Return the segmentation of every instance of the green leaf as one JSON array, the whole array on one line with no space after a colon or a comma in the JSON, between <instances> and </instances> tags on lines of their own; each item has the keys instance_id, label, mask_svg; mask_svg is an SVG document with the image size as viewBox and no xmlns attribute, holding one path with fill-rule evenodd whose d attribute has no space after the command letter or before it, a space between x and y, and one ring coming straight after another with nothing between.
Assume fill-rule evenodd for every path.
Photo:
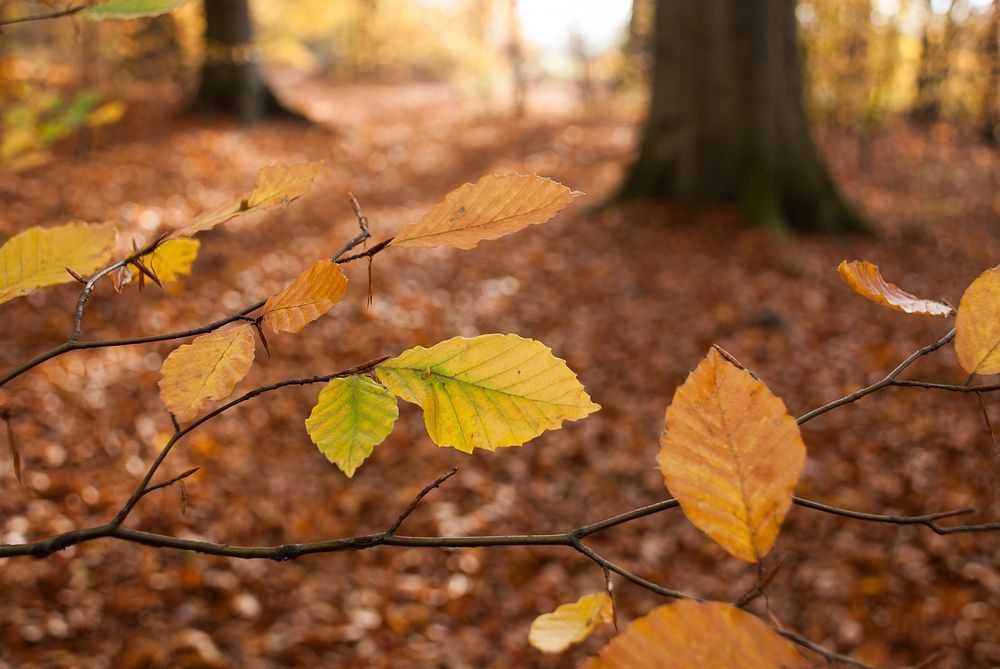
<instances>
[{"instance_id":1,"label":"green leaf","mask_svg":"<svg viewBox=\"0 0 1000 669\"><path fill-rule=\"evenodd\" d=\"M92 20L115 19L126 19L156 16L170 12L190 2L190 0L112 0L89 8L80 13Z\"/></svg>"},{"instance_id":2,"label":"green leaf","mask_svg":"<svg viewBox=\"0 0 1000 669\"><path fill-rule=\"evenodd\" d=\"M397 399L385 388L366 377L356 375L350 377L333 379L320 393L318 400L305 424L311 440L328 459L339 467L348 477L352 477L356 470L371 454L374 448L388 436L398 416Z\"/></svg>"},{"instance_id":3,"label":"green leaf","mask_svg":"<svg viewBox=\"0 0 1000 669\"><path fill-rule=\"evenodd\" d=\"M476 448L492 449L520 445L549 429L559 429L565 420L579 420L601 408L592 402L574 373L542 343L514 335L489 334L469 339L457 336L429 348L415 347L381 364L375 371L380 381L400 398L421 405L428 434L435 443L470 453Z\"/></svg>"}]
</instances>

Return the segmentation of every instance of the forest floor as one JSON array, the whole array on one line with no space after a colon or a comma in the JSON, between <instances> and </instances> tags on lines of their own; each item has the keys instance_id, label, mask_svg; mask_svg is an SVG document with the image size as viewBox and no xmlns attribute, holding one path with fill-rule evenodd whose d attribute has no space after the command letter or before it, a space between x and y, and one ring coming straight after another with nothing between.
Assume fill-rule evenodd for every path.
<instances>
[{"instance_id":1,"label":"forest floor","mask_svg":"<svg viewBox=\"0 0 1000 669\"><path fill-rule=\"evenodd\" d=\"M997 154L950 126L919 130L901 122L863 144L844 132L818 133L839 183L877 229L875 237L782 238L742 227L732 211L652 203L597 209L621 177L636 139L636 114L609 104L584 112L556 95L519 120L441 86L304 85L288 91L320 124L268 123L248 128L178 116L176 104L137 103L122 124L93 136L85 156L66 145L51 165L0 181L0 236L73 218L116 222L123 232L150 236L250 188L261 165L309 159L326 162L310 194L275 214L255 215L205 234L194 272L178 291L98 289L83 324L86 338L152 333L204 324L265 297L357 233L347 191L358 196L378 242L460 184L494 172L537 172L588 194L553 221L470 251L400 250L375 258L369 307L368 267L353 263L346 300L296 337L276 335L240 388L336 370L456 336L509 331L543 341L576 372L602 411L518 448L468 455L430 443L416 407L405 405L393 434L349 481L310 444L302 424L320 388L289 389L246 404L208 424L171 454L164 476L201 466L197 476L144 499L128 523L135 528L234 544L267 545L377 532L387 527L422 487L455 465L461 471L424 501L403 528L413 535L559 532L668 497L655 463L665 406L687 374L716 342L757 373L796 416L877 379L913 351L948 332L951 322L887 311L854 295L836 274L841 259L874 260L889 280L919 295L957 302L971 279L1000 260L1000 164ZM0 560L0 668L333 667L574 667L614 634L608 627L563 656L545 656L527 646L528 625L535 616L604 586L602 570L563 547L426 550L393 548L307 557L291 562L241 561L98 540L41 560ZM940 653L936 667L952 669L1000 665L1000 534L937 536L926 528L862 523L793 507L769 561L781 563L767 595L751 607L815 641L874 664L903 667ZM6 543L28 540L107 520L128 495L172 428L156 389L160 362L176 343L75 353L52 360L0 391L0 406L14 406L26 484L18 486L8 457L0 458L0 533ZM973 521L1000 520L1000 464L976 398L892 388L810 422L803 431L809 457L798 495L861 511L910 515L975 505ZM591 544L604 555L665 586L716 599L735 601L755 583L756 568L729 557L674 510L602 533ZM5 305L0 323L0 370L64 340L77 289L63 285ZM962 384L964 377L949 347L913 366L909 378ZM627 582L617 581L618 620L625 623L663 601ZM1000 417L1000 401L985 398L991 413Z\"/></svg>"}]
</instances>

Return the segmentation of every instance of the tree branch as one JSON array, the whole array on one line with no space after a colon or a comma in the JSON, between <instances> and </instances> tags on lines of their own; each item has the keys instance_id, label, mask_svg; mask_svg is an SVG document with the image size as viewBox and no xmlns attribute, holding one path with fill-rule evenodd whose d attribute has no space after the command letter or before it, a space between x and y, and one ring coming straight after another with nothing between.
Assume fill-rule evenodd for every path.
<instances>
[{"instance_id":1,"label":"tree branch","mask_svg":"<svg viewBox=\"0 0 1000 669\"><path fill-rule=\"evenodd\" d=\"M7 19L0 19L0 27L5 26L29 22L53 19L75 14L87 8L87 5L76 5L65 9L43 14L29 15Z\"/></svg>"}]
</instances>

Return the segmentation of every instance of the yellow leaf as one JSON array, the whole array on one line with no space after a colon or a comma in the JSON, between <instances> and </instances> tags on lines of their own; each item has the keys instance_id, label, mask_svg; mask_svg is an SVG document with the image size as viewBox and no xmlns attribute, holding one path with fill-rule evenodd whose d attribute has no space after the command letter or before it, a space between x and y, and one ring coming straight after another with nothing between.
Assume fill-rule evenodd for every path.
<instances>
[{"instance_id":1,"label":"yellow leaf","mask_svg":"<svg viewBox=\"0 0 1000 669\"><path fill-rule=\"evenodd\" d=\"M792 642L779 635L753 615L726 603L682 600L655 609L645 616L635 620L601 650L599 654L582 665L582 669L705 669L714 668L771 669L794 669L809 666Z\"/></svg>"},{"instance_id":2,"label":"yellow leaf","mask_svg":"<svg viewBox=\"0 0 1000 669\"><path fill-rule=\"evenodd\" d=\"M672 404L667 409L658 462L669 490L676 497L689 520L735 557L752 563L757 562L771 549L793 497L793 492L805 461L805 447L794 419L788 415L784 403L749 373L727 362L714 347L675 393Z\"/></svg>"},{"instance_id":3,"label":"yellow leaf","mask_svg":"<svg viewBox=\"0 0 1000 669\"><path fill-rule=\"evenodd\" d=\"M298 198L308 192L318 171L322 165L322 161L313 163L289 164L266 166L259 171L255 187L246 198L249 208L262 207L285 204Z\"/></svg>"},{"instance_id":4,"label":"yellow leaf","mask_svg":"<svg viewBox=\"0 0 1000 669\"><path fill-rule=\"evenodd\" d=\"M493 240L517 231L527 226L546 222L571 203L575 194L562 184L536 175L516 175L498 176L484 176L475 184L466 184L450 192L442 202L429 211L419 220L406 226L391 242L391 246L425 247L444 246L470 250L483 240Z\"/></svg>"},{"instance_id":5,"label":"yellow leaf","mask_svg":"<svg viewBox=\"0 0 1000 669\"><path fill-rule=\"evenodd\" d=\"M541 615L532 622L529 634L529 641L532 646L544 652L553 653L561 652L573 644L577 643L588 637L597 625L611 622L613 614L613 605L610 596L605 592L583 595L577 602L559 605L554 612Z\"/></svg>"},{"instance_id":6,"label":"yellow leaf","mask_svg":"<svg viewBox=\"0 0 1000 669\"><path fill-rule=\"evenodd\" d=\"M307 192L322 162L266 166L259 171L254 189L241 199L227 202L200 215L174 231L171 235L172 238L189 236L205 231L254 209L287 203L300 197Z\"/></svg>"},{"instance_id":7,"label":"yellow leaf","mask_svg":"<svg viewBox=\"0 0 1000 669\"><path fill-rule=\"evenodd\" d=\"M123 116L125 112L125 105L120 101L112 101L104 104L87 114L84 124L90 127L95 127L117 123Z\"/></svg>"},{"instance_id":8,"label":"yellow leaf","mask_svg":"<svg viewBox=\"0 0 1000 669\"><path fill-rule=\"evenodd\" d=\"M352 477L356 470L371 454L374 448L388 436L398 416L397 400L386 388L363 376L352 377L333 379L320 393L318 400L305 424L311 440L330 461L338 466L348 477Z\"/></svg>"},{"instance_id":9,"label":"yellow leaf","mask_svg":"<svg viewBox=\"0 0 1000 669\"><path fill-rule=\"evenodd\" d=\"M159 244L153 252L141 256L141 260L157 277L163 284L175 281L182 275L189 274L200 247L200 241L192 239L170 239ZM129 269L132 275L137 278L140 271L130 265Z\"/></svg>"},{"instance_id":10,"label":"yellow leaf","mask_svg":"<svg viewBox=\"0 0 1000 669\"><path fill-rule=\"evenodd\" d=\"M560 429L564 420L579 420L601 408L592 402L573 372L542 343L514 335L489 334L473 338L454 337L429 348L415 347L379 365L375 370L379 380L398 396L421 406L428 434L435 443L471 453L475 447L493 450L500 447L520 445L549 429Z\"/></svg>"},{"instance_id":11,"label":"yellow leaf","mask_svg":"<svg viewBox=\"0 0 1000 669\"><path fill-rule=\"evenodd\" d=\"M14 236L0 247L0 303L28 294L36 288L75 281L67 271L67 267L82 275L87 275L106 266L111 258L111 251L115 238L115 230L111 224L100 224L71 223L53 228L33 227Z\"/></svg>"},{"instance_id":12,"label":"yellow leaf","mask_svg":"<svg viewBox=\"0 0 1000 669\"><path fill-rule=\"evenodd\" d=\"M276 332L299 332L309 323L317 319L332 308L342 297L346 289L347 279L337 264L327 259L321 259L314 263L310 269L298 276L294 282L278 293L268 298L263 308L263 321Z\"/></svg>"},{"instance_id":13,"label":"yellow leaf","mask_svg":"<svg viewBox=\"0 0 1000 669\"><path fill-rule=\"evenodd\" d=\"M956 321L955 350L960 364L965 371L971 374L992 374L1000 372L1000 266L984 272L972 282L963 295L958 309Z\"/></svg>"},{"instance_id":14,"label":"yellow leaf","mask_svg":"<svg viewBox=\"0 0 1000 669\"><path fill-rule=\"evenodd\" d=\"M236 328L205 334L174 350L163 363L159 385L161 399L178 420L185 421L195 417L203 406L210 400L218 400L227 397L250 370L254 359L255 341L250 323Z\"/></svg>"},{"instance_id":15,"label":"yellow leaf","mask_svg":"<svg viewBox=\"0 0 1000 669\"><path fill-rule=\"evenodd\" d=\"M948 305L938 301L922 299L900 289L894 284L886 282L875 264L865 261L842 261L838 267L838 271L845 282L858 293L870 301L880 304L896 311L913 314L949 316L954 310Z\"/></svg>"}]
</instances>

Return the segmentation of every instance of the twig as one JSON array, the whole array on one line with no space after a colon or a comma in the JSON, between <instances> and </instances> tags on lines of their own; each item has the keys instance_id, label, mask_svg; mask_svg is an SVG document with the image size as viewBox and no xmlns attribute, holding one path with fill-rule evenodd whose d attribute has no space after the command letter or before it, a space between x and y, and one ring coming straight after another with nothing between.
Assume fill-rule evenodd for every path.
<instances>
[{"instance_id":1,"label":"twig","mask_svg":"<svg viewBox=\"0 0 1000 669\"><path fill-rule=\"evenodd\" d=\"M863 662L844 655L841 655L826 649L805 637L797 633L769 625L776 633L788 639L794 643L813 652L821 656L830 662L836 662L863 669L878 669L878 667Z\"/></svg>"},{"instance_id":2,"label":"twig","mask_svg":"<svg viewBox=\"0 0 1000 669\"><path fill-rule=\"evenodd\" d=\"M358 201L352 193L348 193L355 215L357 219L360 231L357 236L348 242L336 253L330 258L336 263L344 254L362 244L370 238L367 218L364 216Z\"/></svg>"},{"instance_id":3,"label":"twig","mask_svg":"<svg viewBox=\"0 0 1000 669\"><path fill-rule=\"evenodd\" d=\"M423 488L386 531L386 535L395 535L399 528L405 521L415 510L420 503L430 492L439 487L446 481L458 472L458 467L453 467L451 470L440 476L434 481Z\"/></svg>"},{"instance_id":4,"label":"twig","mask_svg":"<svg viewBox=\"0 0 1000 669\"><path fill-rule=\"evenodd\" d=\"M200 470L200 467L193 467L167 480L151 486L145 489L142 494L143 497L157 490L168 487L185 479L191 476Z\"/></svg>"},{"instance_id":5,"label":"twig","mask_svg":"<svg viewBox=\"0 0 1000 669\"><path fill-rule=\"evenodd\" d=\"M43 14L29 15L7 19L0 20L0 26L5 26L28 22L45 20L58 18L74 14L86 9L86 5L76 5L65 9Z\"/></svg>"},{"instance_id":6,"label":"twig","mask_svg":"<svg viewBox=\"0 0 1000 669\"><path fill-rule=\"evenodd\" d=\"M937 341L918 350L908 357L881 380L862 389L808 412L797 419L797 423L800 425L822 414L839 407L856 401L889 385L893 385L897 376L920 358L937 350L949 343L955 337L955 330L953 329Z\"/></svg>"}]
</instances>

